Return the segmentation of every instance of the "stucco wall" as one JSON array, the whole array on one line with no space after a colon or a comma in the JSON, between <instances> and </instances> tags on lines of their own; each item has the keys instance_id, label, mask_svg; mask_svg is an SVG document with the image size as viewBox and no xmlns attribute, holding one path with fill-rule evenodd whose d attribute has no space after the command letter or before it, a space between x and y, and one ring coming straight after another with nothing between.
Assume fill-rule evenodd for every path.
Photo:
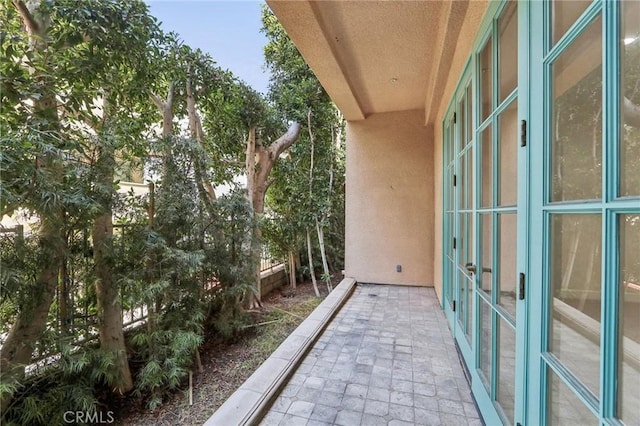
<instances>
[{"instance_id":1,"label":"stucco wall","mask_svg":"<svg viewBox=\"0 0 640 426\"><path fill-rule=\"evenodd\" d=\"M485 1L471 1L466 12L464 23L455 48L455 52L445 88L434 124L434 161L433 165L434 175L434 225L434 255L433 259L434 285L438 298L442 301L442 264L443 258L442 235L442 203L443 199L442 186L442 174L443 170L442 157L442 144L443 140L442 125L444 115L453 95L454 91L463 71L470 54L472 46L489 3Z\"/></svg>"},{"instance_id":2,"label":"stucco wall","mask_svg":"<svg viewBox=\"0 0 640 426\"><path fill-rule=\"evenodd\" d=\"M390 113L375 114L362 121L349 122L347 126L346 223L345 275L361 282L429 286L433 285L434 216L433 195L433 130L424 126L424 112L416 110ZM402 265L402 272L396 272L396 265Z\"/></svg>"}]
</instances>

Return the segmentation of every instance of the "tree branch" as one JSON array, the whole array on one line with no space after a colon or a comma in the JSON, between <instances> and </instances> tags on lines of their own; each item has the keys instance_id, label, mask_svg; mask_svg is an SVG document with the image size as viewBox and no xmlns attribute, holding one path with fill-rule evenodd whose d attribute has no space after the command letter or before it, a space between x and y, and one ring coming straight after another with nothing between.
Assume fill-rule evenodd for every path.
<instances>
[{"instance_id":1,"label":"tree branch","mask_svg":"<svg viewBox=\"0 0 640 426\"><path fill-rule=\"evenodd\" d=\"M299 122L294 122L289 128L286 133L279 138L272 144L269 146L268 150L271 157L275 159L285 150L293 144L297 139L301 130L301 126Z\"/></svg>"},{"instance_id":2,"label":"tree branch","mask_svg":"<svg viewBox=\"0 0 640 426\"><path fill-rule=\"evenodd\" d=\"M627 124L635 127L640 128L640 106L635 104L629 99L626 97L624 97L623 105L625 124Z\"/></svg>"},{"instance_id":3,"label":"tree branch","mask_svg":"<svg viewBox=\"0 0 640 426\"><path fill-rule=\"evenodd\" d=\"M161 112L164 112L165 105L163 101L154 93L150 91L149 94L150 99L154 102L155 105L159 108Z\"/></svg>"},{"instance_id":4,"label":"tree branch","mask_svg":"<svg viewBox=\"0 0 640 426\"><path fill-rule=\"evenodd\" d=\"M31 34L36 34L40 31L40 27L33 17L31 13L27 7L22 0L13 0L13 3L16 8L21 16L27 30Z\"/></svg>"}]
</instances>

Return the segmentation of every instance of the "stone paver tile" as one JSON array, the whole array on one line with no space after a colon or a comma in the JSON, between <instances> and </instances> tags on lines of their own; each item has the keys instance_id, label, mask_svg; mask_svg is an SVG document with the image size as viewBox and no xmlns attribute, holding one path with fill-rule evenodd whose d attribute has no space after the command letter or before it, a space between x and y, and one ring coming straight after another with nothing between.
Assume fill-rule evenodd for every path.
<instances>
[{"instance_id":1,"label":"stone paver tile","mask_svg":"<svg viewBox=\"0 0 640 426\"><path fill-rule=\"evenodd\" d=\"M307 418L297 416L289 414L286 414L280 422L279 425L282 426L306 426L308 422Z\"/></svg>"},{"instance_id":2,"label":"stone paver tile","mask_svg":"<svg viewBox=\"0 0 640 426\"><path fill-rule=\"evenodd\" d=\"M387 419L384 417L374 415L365 413L362 416L361 426L385 426L389 423L387 423Z\"/></svg>"},{"instance_id":3,"label":"stone paver tile","mask_svg":"<svg viewBox=\"0 0 640 426\"><path fill-rule=\"evenodd\" d=\"M364 385L364 386L368 385L371 379L371 375L366 373L355 373L351 375L350 381L356 384Z\"/></svg>"},{"instance_id":4,"label":"stone paver tile","mask_svg":"<svg viewBox=\"0 0 640 426\"><path fill-rule=\"evenodd\" d=\"M411 370L400 369L396 369L394 368L392 372L392 375L393 379L404 380L411 380L413 379L413 375Z\"/></svg>"},{"instance_id":5,"label":"stone paver tile","mask_svg":"<svg viewBox=\"0 0 640 426\"><path fill-rule=\"evenodd\" d=\"M414 422L414 408L402 405L394 404L393 403L389 405L389 416L393 419L395 419L410 422Z\"/></svg>"},{"instance_id":6,"label":"stone paver tile","mask_svg":"<svg viewBox=\"0 0 640 426\"><path fill-rule=\"evenodd\" d=\"M345 395L351 396L355 396L363 398L366 397L367 391L368 391L368 387L364 385L355 383L351 383L346 386Z\"/></svg>"},{"instance_id":7,"label":"stone paver tile","mask_svg":"<svg viewBox=\"0 0 640 426\"><path fill-rule=\"evenodd\" d=\"M309 419L313 420L317 420L329 423L333 423L338 412L337 408L319 404L317 404L314 408Z\"/></svg>"},{"instance_id":8,"label":"stone paver tile","mask_svg":"<svg viewBox=\"0 0 640 426\"><path fill-rule=\"evenodd\" d=\"M465 414L464 408L461 402L452 400L444 399L439 399L438 402L439 411L442 413L447 413L456 415L460 416L464 416Z\"/></svg>"},{"instance_id":9,"label":"stone paver tile","mask_svg":"<svg viewBox=\"0 0 640 426\"><path fill-rule=\"evenodd\" d=\"M318 420L309 420L306 425L307 426L330 426L334 423L332 422L325 422Z\"/></svg>"},{"instance_id":10,"label":"stone paver tile","mask_svg":"<svg viewBox=\"0 0 640 426\"><path fill-rule=\"evenodd\" d=\"M321 394L318 402L324 405L334 407L340 407L343 396L343 392L335 392L324 390Z\"/></svg>"},{"instance_id":11,"label":"stone paver tile","mask_svg":"<svg viewBox=\"0 0 640 426\"><path fill-rule=\"evenodd\" d=\"M276 400L270 409L281 413L286 413L288 409L292 402L291 398L285 396L281 396L276 399Z\"/></svg>"},{"instance_id":12,"label":"stone paver tile","mask_svg":"<svg viewBox=\"0 0 640 426\"><path fill-rule=\"evenodd\" d=\"M330 379L325 382L323 390L326 391L334 392L339 393L344 393L346 388L346 383L342 381L334 380Z\"/></svg>"},{"instance_id":13,"label":"stone paver tile","mask_svg":"<svg viewBox=\"0 0 640 426\"><path fill-rule=\"evenodd\" d=\"M352 426L361 424L362 413L358 411L354 411L345 409L338 412L335 421L335 425L348 426Z\"/></svg>"},{"instance_id":14,"label":"stone paver tile","mask_svg":"<svg viewBox=\"0 0 640 426\"><path fill-rule=\"evenodd\" d=\"M415 418L415 422L417 425L432 426L440 426L441 424L440 414L436 411L427 410L416 408L414 410Z\"/></svg>"},{"instance_id":15,"label":"stone paver tile","mask_svg":"<svg viewBox=\"0 0 640 426\"><path fill-rule=\"evenodd\" d=\"M414 426L414 423L412 422L408 422L394 419L387 424L390 426Z\"/></svg>"},{"instance_id":16,"label":"stone paver tile","mask_svg":"<svg viewBox=\"0 0 640 426\"><path fill-rule=\"evenodd\" d=\"M364 413L380 416L386 416L389 412L389 403L380 401L370 400L365 400Z\"/></svg>"},{"instance_id":17,"label":"stone paver tile","mask_svg":"<svg viewBox=\"0 0 640 426\"><path fill-rule=\"evenodd\" d=\"M432 397L420 395L414 395L414 404L415 408L424 409L434 411L438 411L439 409L438 399L436 397Z\"/></svg>"},{"instance_id":18,"label":"stone paver tile","mask_svg":"<svg viewBox=\"0 0 640 426\"><path fill-rule=\"evenodd\" d=\"M392 381L392 377L388 376L384 376L372 375L374 376L370 376L369 386L373 387L384 388L390 388L391 386Z\"/></svg>"},{"instance_id":19,"label":"stone paver tile","mask_svg":"<svg viewBox=\"0 0 640 426\"><path fill-rule=\"evenodd\" d=\"M458 416L453 414L445 413L441 413L440 416L442 426L468 426L470 420L464 416Z\"/></svg>"},{"instance_id":20,"label":"stone paver tile","mask_svg":"<svg viewBox=\"0 0 640 426\"><path fill-rule=\"evenodd\" d=\"M367 394L367 399L376 400L385 402L389 402L390 396L390 392L388 389L372 387L369 387Z\"/></svg>"},{"instance_id":21,"label":"stone paver tile","mask_svg":"<svg viewBox=\"0 0 640 426\"><path fill-rule=\"evenodd\" d=\"M436 395L440 398L452 400L461 401L460 393L459 392L456 386L455 388L452 387L440 387L436 386Z\"/></svg>"},{"instance_id":22,"label":"stone paver tile","mask_svg":"<svg viewBox=\"0 0 640 426\"><path fill-rule=\"evenodd\" d=\"M362 412L364 409L365 399L360 397L354 396L345 396L342 400L340 407L344 409L349 409L349 410Z\"/></svg>"},{"instance_id":23,"label":"stone paver tile","mask_svg":"<svg viewBox=\"0 0 640 426\"><path fill-rule=\"evenodd\" d=\"M303 385L303 387L315 389L321 389L323 388L325 383L325 379L319 377L315 377L311 376L313 377L308 377L305 381Z\"/></svg>"},{"instance_id":24,"label":"stone paver tile","mask_svg":"<svg viewBox=\"0 0 640 426\"><path fill-rule=\"evenodd\" d=\"M392 381L391 388L392 390L402 392L413 392L414 387L414 383L412 381L406 380L397 379L393 379Z\"/></svg>"},{"instance_id":25,"label":"stone paver tile","mask_svg":"<svg viewBox=\"0 0 640 426\"><path fill-rule=\"evenodd\" d=\"M319 398L321 394L321 390L319 389L313 389L304 387L300 388L300 389L295 396L300 400L302 400L310 402L316 402Z\"/></svg>"},{"instance_id":26,"label":"stone paver tile","mask_svg":"<svg viewBox=\"0 0 640 426\"><path fill-rule=\"evenodd\" d=\"M314 409L315 405L314 403L306 401L293 401L287 410L286 414L307 418L308 419Z\"/></svg>"},{"instance_id":27,"label":"stone paver tile","mask_svg":"<svg viewBox=\"0 0 640 426\"><path fill-rule=\"evenodd\" d=\"M475 404L466 402L463 402L463 406L465 411L466 416L472 418L479 418L479 414Z\"/></svg>"},{"instance_id":28,"label":"stone paver tile","mask_svg":"<svg viewBox=\"0 0 640 426\"><path fill-rule=\"evenodd\" d=\"M290 384L285 387L281 393L281 396L287 396L291 397L296 395L302 386L298 385L292 385Z\"/></svg>"},{"instance_id":29,"label":"stone paver tile","mask_svg":"<svg viewBox=\"0 0 640 426\"><path fill-rule=\"evenodd\" d=\"M413 386L413 392L416 394L427 396L435 396L436 394L436 387L433 385L421 383L414 383Z\"/></svg>"},{"instance_id":30,"label":"stone paver tile","mask_svg":"<svg viewBox=\"0 0 640 426\"><path fill-rule=\"evenodd\" d=\"M284 413L273 411L269 411L265 417L264 417L260 423L261 426L278 426L285 415Z\"/></svg>"},{"instance_id":31,"label":"stone paver tile","mask_svg":"<svg viewBox=\"0 0 640 426\"><path fill-rule=\"evenodd\" d=\"M390 402L396 404L412 407L414 406L414 397L413 393L405 392L392 391L390 395Z\"/></svg>"}]
</instances>

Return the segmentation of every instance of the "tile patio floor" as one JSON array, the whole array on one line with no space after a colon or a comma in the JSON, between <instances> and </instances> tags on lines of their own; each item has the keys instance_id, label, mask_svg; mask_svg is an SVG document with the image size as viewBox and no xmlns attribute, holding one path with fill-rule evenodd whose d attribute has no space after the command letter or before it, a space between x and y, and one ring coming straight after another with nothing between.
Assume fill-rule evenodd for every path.
<instances>
[{"instance_id":1,"label":"tile patio floor","mask_svg":"<svg viewBox=\"0 0 640 426\"><path fill-rule=\"evenodd\" d=\"M343 425L347 426L402 425L482 425L461 366L446 319L432 288L358 284L354 292L314 345L263 419L261 425Z\"/></svg>"}]
</instances>

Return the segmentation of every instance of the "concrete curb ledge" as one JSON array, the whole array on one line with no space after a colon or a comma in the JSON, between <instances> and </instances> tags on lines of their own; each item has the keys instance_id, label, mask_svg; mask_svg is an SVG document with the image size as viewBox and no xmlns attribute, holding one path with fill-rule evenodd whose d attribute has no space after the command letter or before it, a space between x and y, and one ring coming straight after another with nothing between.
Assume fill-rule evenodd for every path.
<instances>
[{"instance_id":1,"label":"concrete curb ledge","mask_svg":"<svg viewBox=\"0 0 640 426\"><path fill-rule=\"evenodd\" d=\"M293 373L310 347L317 339L328 323L345 302L352 292L355 286L355 279L345 278L272 354L225 402L206 422L204 426L254 425L258 424L282 387Z\"/></svg>"}]
</instances>

